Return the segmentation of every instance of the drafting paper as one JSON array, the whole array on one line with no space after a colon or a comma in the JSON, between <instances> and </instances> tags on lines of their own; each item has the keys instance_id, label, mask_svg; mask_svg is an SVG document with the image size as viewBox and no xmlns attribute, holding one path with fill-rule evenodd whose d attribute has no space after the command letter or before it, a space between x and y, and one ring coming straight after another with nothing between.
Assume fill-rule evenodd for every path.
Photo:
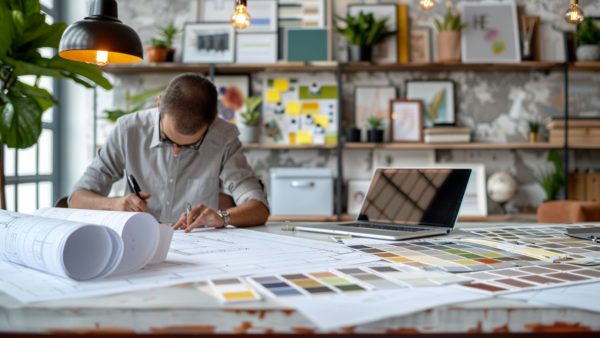
<instances>
[{"instance_id":1,"label":"drafting paper","mask_svg":"<svg viewBox=\"0 0 600 338\"><path fill-rule=\"evenodd\" d=\"M539 303L570 307L596 312L600 312L600 302L594 301L600 293L600 282L596 282L596 283L541 290L537 291L529 291L503 296L504 298L524 300L530 303L539 304Z\"/></svg>"}]
</instances>

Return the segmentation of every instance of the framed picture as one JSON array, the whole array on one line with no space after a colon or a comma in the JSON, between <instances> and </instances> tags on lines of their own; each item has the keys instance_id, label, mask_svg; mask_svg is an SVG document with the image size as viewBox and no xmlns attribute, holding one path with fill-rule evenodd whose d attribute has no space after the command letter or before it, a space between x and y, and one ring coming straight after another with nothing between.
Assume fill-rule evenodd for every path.
<instances>
[{"instance_id":1,"label":"framed picture","mask_svg":"<svg viewBox=\"0 0 600 338\"><path fill-rule=\"evenodd\" d=\"M372 13L377 20L388 17L387 26L388 30L393 31L397 30L398 26L397 21L397 5L393 4L350 4L348 7L348 14L356 16L362 11L364 13ZM397 39L394 37L390 37L384 42L376 46L373 50L373 61L382 62L397 62L398 53L397 52Z\"/></svg>"},{"instance_id":2,"label":"framed picture","mask_svg":"<svg viewBox=\"0 0 600 338\"><path fill-rule=\"evenodd\" d=\"M436 81L420 80L408 80L406 83L406 99L419 100L423 101L424 119L424 127L431 127L435 125L454 125L456 121L455 114L455 87L453 81L445 80Z\"/></svg>"},{"instance_id":3,"label":"framed picture","mask_svg":"<svg viewBox=\"0 0 600 338\"><path fill-rule=\"evenodd\" d=\"M276 0L252 0L248 2L251 7L249 9L251 16L250 26L246 29L237 31L238 34L255 33L264 33L268 32L273 33L277 33L278 17L278 5ZM236 1L230 0L232 2Z\"/></svg>"},{"instance_id":4,"label":"framed picture","mask_svg":"<svg viewBox=\"0 0 600 338\"><path fill-rule=\"evenodd\" d=\"M411 62L420 63L427 63L432 61L431 44L431 29L428 27L416 27L411 29L410 36L410 48Z\"/></svg>"},{"instance_id":5,"label":"framed picture","mask_svg":"<svg viewBox=\"0 0 600 338\"><path fill-rule=\"evenodd\" d=\"M350 180L348 183L348 191L347 210L348 214L353 215L358 215L361 209L364 200L367 194L370 184L370 180Z\"/></svg>"},{"instance_id":6,"label":"framed picture","mask_svg":"<svg viewBox=\"0 0 600 338\"><path fill-rule=\"evenodd\" d=\"M217 89L219 101L218 106L219 117L234 124L237 120L237 116L244 108L245 99L250 95L250 75L218 75L214 77L213 83Z\"/></svg>"},{"instance_id":7,"label":"framed picture","mask_svg":"<svg viewBox=\"0 0 600 338\"><path fill-rule=\"evenodd\" d=\"M488 215L487 206L486 177L485 164L463 163L437 163L434 167L445 168L463 168L472 169L472 171L459 212L459 216L476 217L482 217Z\"/></svg>"},{"instance_id":8,"label":"framed picture","mask_svg":"<svg viewBox=\"0 0 600 338\"><path fill-rule=\"evenodd\" d=\"M235 32L230 23L189 23L184 26L183 42L183 54L182 61L185 63L233 63L235 55Z\"/></svg>"},{"instance_id":9,"label":"framed picture","mask_svg":"<svg viewBox=\"0 0 600 338\"><path fill-rule=\"evenodd\" d=\"M236 34L236 62L239 63L253 64L260 63L275 63L277 60L277 48L278 38L276 33L252 33L248 34Z\"/></svg>"},{"instance_id":10,"label":"framed picture","mask_svg":"<svg viewBox=\"0 0 600 338\"><path fill-rule=\"evenodd\" d=\"M235 1L231 0L199 0L198 17L198 22L225 22L229 21L235 9Z\"/></svg>"},{"instance_id":11,"label":"framed picture","mask_svg":"<svg viewBox=\"0 0 600 338\"><path fill-rule=\"evenodd\" d=\"M462 62L467 63L490 62L521 62L521 55L517 12L515 2L495 2L461 2L462 16L462 20L469 24L462 32L461 44L462 50Z\"/></svg>"},{"instance_id":12,"label":"framed picture","mask_svg":"<svg viewBox=\"0 0 600 338\"><path fill-rule=\"evenodd\" d=\"M292 0L284 0L282 1L278 1L278 15L279 27L312 28L326 28L326 0L300 0L296 1ZM255 2L251 0L250 4Z\"/></svg>"},{"instance_id":13,"label":"framed picture","mask_svg":"<svg viewBox=\"0 0 600 338\"><path fill-rule=\"evenodd\" d=\"M398 99L390 101L390 133L392 142L422 142L423 138L423 103L419 100L401 100Z\"/></svg>"},{"instance_id":14,"label":"framed picture","mask_svg":"<svg viewBox=\"0 0 600 338\"><path fill-rule=\"evenodd\" d=\"M390 108L390 101L397 98L398 91L396 87L392 86L356 86L354 92L354 118L355 124L359 129L366 130L370 129L368 121L370 118L375 117L382 119L385 133L389 133L388 123ZM389 136L384 134L384 140L389 140Z\"/></svg>"}]
</instances>

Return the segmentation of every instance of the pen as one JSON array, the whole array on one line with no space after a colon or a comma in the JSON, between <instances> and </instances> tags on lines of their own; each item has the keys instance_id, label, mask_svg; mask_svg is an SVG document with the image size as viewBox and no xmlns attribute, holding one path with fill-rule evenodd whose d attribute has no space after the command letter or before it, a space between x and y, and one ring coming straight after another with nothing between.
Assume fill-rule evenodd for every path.
<instances>
[{"instance_id":1,"label":"pen","mask_svg":"<svg viewBox=\"0 0 600 338\"><path fill-rule=\"evenodd\" d=\"M127 181L129 188L131 191L131 192L135 193L137 197L143 200L143 199L140 194L141 190L135 178L132 174L128 174L130 175L127 175Z\"/></svg>"},{"instance_id":2,"label":"pen","mask_svg":"<svg viewBox=\"0 0 600 338\"><path fill-rule=\"evenodd\" d=\"M186 221L189 214L192 210L192 206L189 202L187 203L186 204L186 209L185 213L186 219Z\"/></svg>"}]
</instances>

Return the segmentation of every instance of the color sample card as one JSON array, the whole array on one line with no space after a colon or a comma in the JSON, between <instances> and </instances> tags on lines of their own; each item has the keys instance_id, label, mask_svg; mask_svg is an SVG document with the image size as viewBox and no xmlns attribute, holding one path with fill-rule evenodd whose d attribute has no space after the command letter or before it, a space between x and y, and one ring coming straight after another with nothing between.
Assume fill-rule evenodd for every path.
<instances>
[{"instance_id":1,"label":"color sample card","mask_svg":"<svg viewBox=\"0 0 600 338\"><path fill-rule=\"evenodd\" d=\"M329 295L341 293L367 291L373 288L368 285L351 279L341 274L327 271L300 273L255 277L249 277L248 280L254 284L259 286L269 295L276 298L281 297L317 295Z\"/></svg>"},{"instance_id":2,"label":"color sample card","mask_svg":"<svg viewBox=\"0 0 600 338\"><path fill-rule=\"evenodd\" d=\"M347 275L352 278L363 283L370 285L374 289L382 290L389 289L396 289L405 288L407 285L404 283L398 283L388 279L364 268L339 268L334 271Z\"/></svg>"},{"instance_id":3,"label":"color sample card","mask_svg":"<svg viewBox=\"0 0 600 338\"><path fill-rule=\"evenodd\" d=\"M593 269L570 264L558 263L541 266L518 267L482 272L477 272L460 275L471 279L475 282L464 286L492 293L507 293L547 287L567 286L574 284L595 282L600 281L600 269Z\"/></svg>"},{"instance_id":4,"label":"color sample card","mask_svg":"<svg viewBox=\"0 0 600 338\"><path fill-rule=\"evenodd\" d=\"M231 278L227 279L208 280L208 284L211 288L212 293L221 301L227 303L257 301L262 299L260 295L249 285L245 282L237 278Z\"/></svg>"},{"instance_id":5,"label":"color sample card","mask_svg":"<svg viewBox=\"0 0 600 338\"><path fill-rule=\"evenodd\" d=\"M371 266L365 269L367 269L373 272L397 283L410 287L415 287L434 286L461 283L468 283L472 280L461 275L457 275L443 271L428 271L403 269L402 267L392 266Z\"/></svg>"},{"instance_id":6,"label":"color sample card","mask_svg":"<svg viewBox=\"0 0 600 338\"><path fill-rule=\"evenodd\" d=\"M474 243L469 243L462 241L421 241L367 245L354 245L349 247L363 252L372 254L390 262L427 270L439 270L451 272L466 272L490 270L515 266L526 266L543 264L543 262L530 257Z\"/></svg>"}]
</instances>

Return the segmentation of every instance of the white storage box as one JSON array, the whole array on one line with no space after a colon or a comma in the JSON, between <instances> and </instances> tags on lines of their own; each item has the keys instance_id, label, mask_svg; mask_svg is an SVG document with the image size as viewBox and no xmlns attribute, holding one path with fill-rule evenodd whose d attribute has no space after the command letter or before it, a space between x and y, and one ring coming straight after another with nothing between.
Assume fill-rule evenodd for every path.
<instances>
[{"instance_id":1,"label":"white storage box","mask_svg":"<svg viewBox=\"0 0 600 338\"><path fill-rule=\"evenodd\" d=\"M333 214L333 175L331 170L326 168L271 168L270 173L271 184L270 187L271 194L270 199L271 215L317 215L328 216Z\"/></svg>"}]
</instances>

